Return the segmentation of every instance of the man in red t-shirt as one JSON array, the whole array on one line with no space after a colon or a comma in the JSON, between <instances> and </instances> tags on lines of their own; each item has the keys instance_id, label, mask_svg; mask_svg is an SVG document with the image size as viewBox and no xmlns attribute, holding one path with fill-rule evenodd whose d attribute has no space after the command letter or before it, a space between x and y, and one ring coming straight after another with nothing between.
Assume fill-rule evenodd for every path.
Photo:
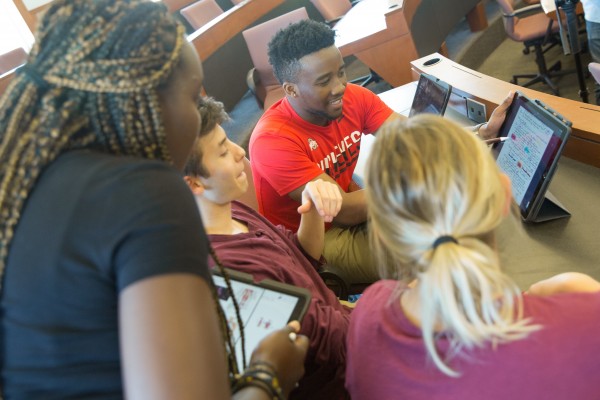
<instances>
[{"instance_id":1,"label":"man in red t-shirt","mask_svg":"<svg viewBox=\"0 0 600 400\"><path fill-rule=\"evenodd\" d=\"M329 265L338 271L350 282L370 283L379 278L368 244L366 225L367 216L364 192L353 183L352 178L360 150L361 134L373 134L386 121L404 117L394 112L373 93L365 88L348 83L343 59L335 44L335 32L328 25L310 20L302 20L277 33L269 44L269 58L275 74L285 90L285 98L272 105L260 119L251 136L249 148L251 163L260 212L275 224L282 224L292 230L298 230L299 216L296 210L300 203L302 191L308 182L318 179L337 183L342 190L343 202L342 208L325 234L325 248L323 254ZM480 128L482 136L495 136L504 117L499 121ZM509 101L500 107L508 107Z\"/></svg>"}]
</instances>

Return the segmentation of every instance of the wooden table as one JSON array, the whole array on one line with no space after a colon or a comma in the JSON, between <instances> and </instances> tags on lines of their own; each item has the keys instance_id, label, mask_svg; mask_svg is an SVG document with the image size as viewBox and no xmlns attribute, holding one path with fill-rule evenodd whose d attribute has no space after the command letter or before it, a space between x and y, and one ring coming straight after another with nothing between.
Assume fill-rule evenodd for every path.
<instances>
[{"instance_id":1,"label":"wooden table","mask_svg":"<svg viewBox=\"0 0 600 400\"><path fill-rule=\"evenodd\" d=\"M540 100L572 122L573 126L572 132L564 151L565 156L593 166L600 167L600 107L598 106L562 98L530 89L511 84L467 68L448 59L437 53L415 60L411 63L415 80L421 72L434 75L453 86L453 94L450 101L452 106L466 115L466 98L472 98L485 104L488 118L495 107L505 98L509 91L519 90L529 97ZM440 62L430 66L424 66L424 62L433 58L439 58Z\"/></svg>"},{"instance_id":2,"label":"wooden table","mask_svg":"<svg viewBox=\"0 0 600 400\"><path fill-rule=\"evenodd\" d=\"M251 24L276 7L283 4L284 0L246 0L233 7L203 26L198 30L188 36L188 39L194 46L203 62L222 46L245 29Z\"/></svg>"},{"instance_id":3,"label":"wooden table","mask_svg":"<svg viewBox=\"0 0 600 400\"><path fill-rule=\"evenodd\" d=\"M401 0L397 6L390 8L388 0L363 0L356 4L334 27L337 33L335 45L340 49L343 56L354 55L378 74L391 85L395 87L412 81L409 61L418 57L416 49L409 28L411 18L419 1Z\"/></svg>"},{"instance_id":4,"label":"wooden table","mask_svg":"<svg viewBox=\"0 0 600 400\"><path fill-rule=\"evenodd\" d=\"M337 31L336 45L344 56L354 55L394 87L407 83L412 80L410 62L419 56L417 43L425 43L436 50L442 47L449 30L464 16L459 13L449 16L446 7L453 7L457 10L469 10L466 16L472 31L478 31L488 27L483 6L478 0L454 0L457 4L428 0L361 0L333 27ZM430 37L422 28L422 20L425 16L435 29L435 34ZM412 31L413 17L418 19L418 37L414 36Z\"/></svg>"}]
</instances>

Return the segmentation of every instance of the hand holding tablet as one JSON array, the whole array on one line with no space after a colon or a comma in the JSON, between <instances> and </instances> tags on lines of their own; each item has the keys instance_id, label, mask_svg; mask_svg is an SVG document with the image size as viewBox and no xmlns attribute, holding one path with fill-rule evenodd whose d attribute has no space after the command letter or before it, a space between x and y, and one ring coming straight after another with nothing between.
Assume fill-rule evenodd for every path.
<instances>
[{"instance_id":1,"label":"hand holding tablet","mask_svg":"<svg viewBox=\"0 0 600 400\"><path fill-rule=\"evenodd\" d=\"M534 222L570 215L568 212L545 217L538 215L542 206L545 202L546 192L570 133L572 124L538 100L531 100L521 93L517 91L498 135L500 141L494 144L492 149L499 167L511 180L514 199L519 206L523 220Z\"/></svg>"},{"instance_id":2,"label":"hand holding tablet","mask_svg":"<svg viewBox=\"0 0 600 400\"><path fill-rule=\"evenodd\" d=\"M306 289L270 280L264 280L258 283L254 282L251 275L236 271L227 269L233 292L238 304L241 317L244 328L246 362L250 360L252 352L267 335L283 328L291 321L301 321L310 303L311 293ZM243 370L242 359L242 348L240 331L237 320L235 308L225 281L217 269L213 269L213 279L219 299L235 342L239 370ZM289 335L295 330L291 329L286 340L291 341Z\"/></svg>"}]
</instances>

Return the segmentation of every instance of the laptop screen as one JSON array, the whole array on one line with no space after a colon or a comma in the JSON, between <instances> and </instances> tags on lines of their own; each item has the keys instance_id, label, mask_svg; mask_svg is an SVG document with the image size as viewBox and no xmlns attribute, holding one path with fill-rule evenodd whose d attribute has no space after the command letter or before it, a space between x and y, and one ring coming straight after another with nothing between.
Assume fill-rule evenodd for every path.
<instances>
[{"instance_id":1,"label":"laptop screen","mask_svg":"<svg viewBox=\"0 0 600 400\"><path fill-rule=\"evenodd\" d=\"M425 113L429 113L442 116L445 111L451 92L451 86L435 77L427 74L421 74L417 87L413 102L409 113L409 117L418 114Z\"/></svg>"}]
</instances>

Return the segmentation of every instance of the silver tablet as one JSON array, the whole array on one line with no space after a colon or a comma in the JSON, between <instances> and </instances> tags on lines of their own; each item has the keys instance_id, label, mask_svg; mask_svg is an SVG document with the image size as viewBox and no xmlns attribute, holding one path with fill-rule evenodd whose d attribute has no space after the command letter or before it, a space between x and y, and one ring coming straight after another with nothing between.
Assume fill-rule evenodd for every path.
<instances>
[{"instance_id":1,"label":"silver tablet","mask_svg":"<svg viewBox=\"0 0 600 400\"><path fill-rule=\"evenodd\" d=\"M251 275L229 269L225 269L230 278L231 286L238 304L242 321L244 327L246 360L248 364L252 353L261 340L270 333L284 327L289 321L296 320L301 321L310 303L311 295L307 289L270 280L264 280L257 283L253 279ZM239 327L233 302L224 278L220 274L216 267L213 271L213 279L221 305L224 311L235 342L239 370L243 371L242 360L242 347Z\"/></svg>"},{"instance_id":2,"label":"silver tablet","mask_svg":"<svg viewBox=\"0 0 600 400\"><path fill-rule=\"evenodd\" d=\"M515 96L499 133L499 137L508 137L505 141L495 144L492 149L499 167L511 179L513 196L520 209L522 218L526 221L536 221L538 213L545 199L545 195L563 150L571 131L571 122L567 120L538 100L530 99L520 92L516 92Z\"/></svg>"}]
</instances>

